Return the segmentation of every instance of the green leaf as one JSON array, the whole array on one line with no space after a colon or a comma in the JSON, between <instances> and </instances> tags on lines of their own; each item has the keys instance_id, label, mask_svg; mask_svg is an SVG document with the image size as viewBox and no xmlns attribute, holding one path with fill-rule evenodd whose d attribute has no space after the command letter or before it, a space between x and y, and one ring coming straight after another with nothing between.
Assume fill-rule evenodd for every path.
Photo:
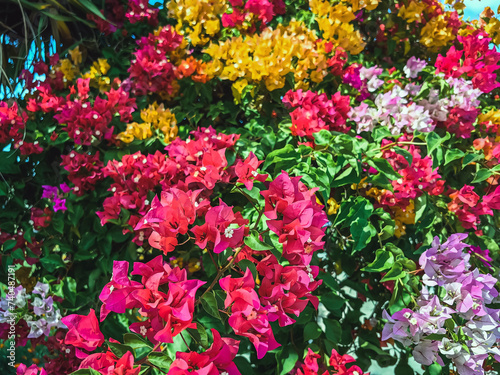
<instances>
[{"instance_id":1,"label":"green leaf","mask_svg":"<svg viewBox=\"0 0 500 375\"><path fill-rule=\"evenodd\" d=\"M424 374L425 375L441 375L442 373L442 368L439 364L435 363L434 363L428 367L427 368Z\"/></svg>"},{"instance_id":2,"label":"green leaf","mask_svg":"<svg viewBox=\"0 0 500 375\"><path fill-rule=\"evenodd\" d=\"M341 325L337 320L329 319L323 319L323 323L325 324L325 334L327 338L328 339L334 343L338 343L340 341L342 334L342 329Z\"/></svg>"},{"instance_id":3,"label":"green leaf","mask_svg":"<svg viewBox=\"0 0 500 375\"><path fill-rule=\"evenodd\" d=\"M380 143L381 140L385 138L391 137L393 136L387 126L378 126L373 130L372 135L373 139L378 143Z\"/></svg>"},{"instance_id":4,"label":"green leaf","mask_svg":"<svg viewBox=\"0 0 500 375\"><path fill-rule=\"evenodd\" d=\"M372 214L374 210L373 204L367 199L363 197L358 197L354 200L346 200L341 202L340 211L335 220L333 225L337 225L341 224L345 221L344 226L348 226L355 220L359 218L368 220Z\"/></svg>"},{"instance_id":5,"label":"green leaf","mask_svg":"<svg viewBox=\"0 0 500 375\"><path fill-rule=\"evenodd\" d=\"M374 261L362 269L362 271L373 272L381 272L391 268L394 264L394 255L389 251L380 249L376 251L376 257Z\"/></svg>"},{"instance_id":6,"label":"green leaf","mask_svg":"<svg viewBox=\"0 0 500 375\"><path fill-rule=\"evenodd\" d=\"M251 230L248 236L244 238L244 243L252 249L252 250L257 251L265 251L272 250L273 246L259 240L259 233L255 230Z\"/></svg>"},{"instance_id":7,"label":"green leaf","mask_svg":"<svg viewBox=\"0 0 500 375\"><path fill-rule=\"evenodd\" d=\"M284 148L276 150L272 152L267 156L262 168L264 170L272 164L274 164L284 160L294 160L299 161L300 155L296 152L294 148L291 144L287 144Z\"/></svg>"},{"instance_id":8,"label":"green leaf","mask_svg":"<svg viewBox=\"0 0 500 375\"><path fill-rule=\"evenodd\" d=\"M298 359L298 355L294 349L289 346L284 346L281 350L276 353L276 361L278 365L278 374L281 375L287 374L293 370Z\"/></svg>"},{"instance_id":9,"label":"green leaf","mask_svg":"<svg viewBox=\"0 0 500 375\"><path fill-rule=\"evenodd\" d=\"M322 146L327 145L331 142L332 138L332 134L330 131L323 129L320 132L316 133L314 133L315 143L315 144L320 145Z\"/></svg>"},{"instance_id":10,"label":"green leaf","mask_svg":"<svg viewBox=\"0 0 500 375\"><path fill-rule=\"evenodd\" d=\"M434 340L439 341L448 336L445 334L432 334L425 336L425 339L428 340Z\"/></svg>"},{"instance_id":11,"label":"green leaf","mask_svg":"<svg viewBox=\"0 0 500 375\"><path fill-rule=\"evenodd\" d=\"M377 233L375 227L364 218L357 218L351 225L350 229L354 242L353 251L359 251L363 249L371 240Z\"/></svg>"},{"instance_id":12,"label":"green leaf","mask_svg":"<svg viewBox=\"0 0 500 375\"><path fill-rule=\"evenodd\" d=\"M150 343L146 341L143 337L137 334L133 333L125 333L123 336L123 340L124 344L130 347L135 350L141 348L147 347L152 349L153 347Z\"/></svg>"},{"instance_id":13,"label":"green leaf","mask_svg":"<svg viewBox=\"0 0 500 375\"><path fill-rule=\"evenodd\" d=\"M445 141L451 137L450 133L446 133L446 135L442 138L435 132L429 132L426 137L426 141L428 149L427 153L429 155L435 150Z\"/></svg>"},{"instance_id":14,"label":"green leaf","mask_svg":"<svg viewBox=\"0 0 500 375\"><path fill-rule=\"evenodd\" d=\"M207 332L205 328L201 323L197 323L197 331L200 337L200 343L204 348L208 348L208 336Z\"/></svg>"},{"instance_id":15,"label":"green leaf","mask_svg":"<svg viewBox=\"0 0 500 375\"><path fill-rule=\"evenodd\" d=\"M129 352L134 353L133 348L127 345L121 344L119 343L107 342L108 346L113 353L119 358L123 357L127 352Z\"/></svg>"},{"instance_id":16,"label":"green leaf","mask_svg":"<svg viewBox=\"0 0 500 375\"><path fill-rule=\"evenodd\" d=\"M382 278L381 282L383 282L400 279L406 276L406 271L403 270L402 265L398 262L393 265L393 266L389 272Z\"/></svg>"},{"instance_id":17,"label":"green leaf","mask_svg":"<svg viewBox=\"0 0 500 375\"><path fill-rule=\"evenodd\" d=\"M239 260L238 265L241 269L244 272L249 268L251 272L254 279L256 279L258 275L255 264L251 261L248 259L244 259L240 261Z\"/></svg>"},{"instance_id":18,"label":"green leaf","mask_svg":"<svg viewBox=\"0 0 500 375\"><path fill-rule=\"evenodd\" d=\"M55 230L61 234L64 234L64 215L60 214L62 215L54 215L55 217L52 221L52 225Z\"/></svg>"},{"instance_id":19,"label":"green leaf","mask_svg":"<svg viewBox=\"0 0 500 375\"><path fill-rule=\"evenodd\" d=\"M485 180L490 177L493 173L491 170L485 169L484 168L478 170L475 177L472 181L471 183L476 183L481 182Z\"/></svg>"},{"instance_id":20,"label":"green leaf","mask_svg":"<svg viewBox=\"0 0 500 375\"><path fill-rule=\"evenodd\" d=\"M413 156L410 152L405 149L396 146L392 148L396 153L403 156L407 161L410 166L411 166L413 160Z\"/></svg>"},{"instance_id":21,"label":"green leaf","mask_svg":"<svg viewBox=\"0 0 500 375\"><path fill-rule=\"evenodd\" d=\"M333 293L332 293L321 294L320 299L322 303L328 310L332 311L341 309L345 303L345 299Z\"/></svg>"},{"instance_id":22,"label":"green leaf","mask_svg":"<svg viewBox=\"0 0 500 375\"><path fill-rule=\"evenodd\" d=\"M458 149L452 148L454 149L448 149L445 154L445 165L457 159L462 158L465 154L464 152L459 149Z\"/></svg>"},{"instance_id":23,"label":"green leaf","mask_svg":"<svg viewBox=\"0 0 500 375\"><path fill-rule=\"evenodd\" d=\"M381 173L388 178L392 180L396 180L402 177L401 176L400 174L396 172L387 160L383 158L375 158L373 159L368 159L368 164L376 169L377 171Z\"/></svg>"},{"instance_id":24,"label":"green leaf","mask_svg":"<svg viewBox=\"0 0 500 375\"><path fill-rule=\"evenodd\" d=\"M337 177L334 180L331 185L333 187L338 187L354 183L359 183L360 179L360 178L356 170L351 166L350 166L343 172Z\"/></svg>"},{"instance_id":25,"label":"green leaf","mask_svg":"<svg viewBox=\"0 0 500 375\"><path fill-rule=\"evenodd\" d=\"M482 158L482 155L476 154L466 154L462 162L462 169L464 168L471 163L476 161Z\"/></svg>"},{"instance_id":26,"label":"green leaf","mask_svg":"<svg viewBox=\"0 0 500 375\"><path fill-rule=\"evenodd\" d=\"M322 331L318 324L315 322L308 322L304 328L304 341L313 340L317 338L321 335Z\"/></svg>"},{"instance_id":27,"label":"green leaf","mask_svg":"<svg viewBox=\"0 0 500 375\"><path fill-rule=\"evenodd\" d=\"M65 265L61 258L61 256L56 254L51 254L49 255L39 259L42 265L47 271L52 272L58 268L65 267Z\"/></svg>"},{"instance_id":28,"label":"green leaf","mask_svg":"<svg viewBox=\"0 0 500 375\"><path fill-rule=\"evenodd\" d=\"M0 173L5 174L17 174L21 173L19 165L16 163L17 159L17 155L16 155L11 151L9 152L0 152Z\"/></svg>"},{"instance_id":29,"label":"green leaf","mask_svg":"<svg viewBox=\"0 0 500 375\"><path fill-rule=\"evenodd\" d=\"M160 368L160 369L169 370L171 365L173 361L172 360L166 353L162 352L153 352L148 355L148 361L152 364Z\"/></svg>"},{"instance_id":30,"label":"green leaf","mask_svg":"<svg viewBox=\"0 0 500 375\"><path fill-rule=\"evenodd\" d=\"M217 301L214 294L211 292L206 293L202 296L201 301L203 307L206 312L216 318L221 319L220 314L218 308Z\"/></svg>"},{"instance_id":31,"label":"green leaf","mask_svg":"<svg viewBox=\"0 0 500 375\"><path fill-rule=\"evenodd\" d=\"M106 19L96 6L90 1L88 0L75 0L78 2L87 10L91 12L97 16L104 20L106 20Z\"/></svg>"},{"instance_id":32,"label":"green leaf","mask_svg":"<svg viewBox=\"0 0 500 375\"><path fill-rule=\"evenodd\" d=\"M419 221L427 210L427 196L428 195L424 194L415 199L415 223L418 223Z\"/></svg>"},{"instance_id":33,"label":"green leaf","mask_svg":"<svg viewBox=\"0 0 500 375\"><path fill-rule=\"evenodd\" d=\"M63 281L63 286L64 298L70 301L73 306L75 306L76 302L76 282L73 278L69 277L65 277Z\"/></svg>"}]
</instances>

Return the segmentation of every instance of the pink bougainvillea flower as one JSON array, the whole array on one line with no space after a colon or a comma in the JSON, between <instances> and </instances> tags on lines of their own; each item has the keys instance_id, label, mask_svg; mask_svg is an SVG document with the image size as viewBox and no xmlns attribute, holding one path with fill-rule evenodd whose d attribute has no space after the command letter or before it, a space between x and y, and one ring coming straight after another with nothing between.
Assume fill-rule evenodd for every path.
<instances>
[{"instance_id":1,"label":"pink bougainvillea flower","mask_svg":"<svg viewBox=\"0 0 500 375\"><path fill-rule=\"evenodd\" d=\"M195 226L191 230L194 234L196 239L195 243L203 249L210 245L215 253L219 253L230 247L233 249L243 244L243 237L246 229L245 225L248 224L248 220L243 218L240 212L234 213L231 207L227 206L221 199L218 206L210 208L205 216L206 224Z\"/></svg>"},{"instance_id":2,"label":"pink bougainvillea flower","mask_svg":"<svg viewBox=\"0 0 500 375\"><path fill-rule=\"evenodd\" d=\"M185 353L181 352L176 352L176 359L172 363L169 370L168 375L219 375L219 371L217 368L207 355L194 352Z\"/></svg>"},{"instance_id":3,"label":"pink bougainvillea flower","mask_svg":"<svg viewBox=\"0 0 500 375\"><path fill-rule=\"evenodd\" d=\"M135 281L131 281L128 276L129 263L125 261L114 261L113 266L113 272L111 281L104 287L99 297L99 298L103 303L100 314L100 319L102 322L111 311L118 313L125 313L127 308L131 308L137 304L136 300L132 298L132 292L142 287L141 283Z\"/></svg>"},{"instance_id":4,"label":"pink bougainvillea flower","mask_svg":"<svg viewBox=\"0 0 500 375\"><path fill-rule=\"evenodd\" d=\"M76 353L79 358L85 358L88 354L78 349L83 349L88 351L92 351L101 346L104 342L104 336L100 330L98 321L94 310L92 308L87 316L73 314L62 318L62 322L67 326L69 330L64 340L65 344L74 346L76 349Z\"/></svg>"},{"instance_id":5,"label":"pink bougainvillea flower","mask_svg":"<svg viewBox=\"0 0 500 375\"><path fill-rule=\"evenodd\" d=\"M79 369L91 368L103 374L108 374L108 370L114 366L118 359L115 354L113 354L108 348L108 351L104 353L98 353L92 354L83 359L80 365Z\"/></svg>"},{"instance_id":6,"label":"pink bougainvillea flower","mask_svg":"<svg viewBox=\"0 0 500 375\"><path fill-rule=\"evenodd\" d=\"M16 374L17 375L47 375L47 372L42 368L38 368L36 364L32 364L29 368L25 364L21 364L17 367Z\"/></svg>"},{"instance_id":7,"label":"pink bougainvillea flower","mask_svg":"<svg viewBox=\"0 0 500 375\"><path fill-rule=\"evenodd\" d=\"M204 354L208 355L210 359L221 373L226 372L230 375L240 375L240 373L234 362L234 358L238 352L240 341L230 338L222 338L217 330L211 329L213 337L213 343L209 349Z\"/></svg>"},{"instance_id":8,"label":"pink bougainvillea flower","mask_svg":"<svg viewBox=\"0 0 500 375\"><path fill-rule=\"evenodd\" d=\"M235 173L238 178L237 182L243 183L248 190L252 190L253 186L253 181L255 180L263 182L267 179L268 174L259 174L257 171L259 165L263 163L263 161L259 161L257 157L251 152L248 157L244 160L238 160L235 167Z\"/></svg>"}]
</instances>

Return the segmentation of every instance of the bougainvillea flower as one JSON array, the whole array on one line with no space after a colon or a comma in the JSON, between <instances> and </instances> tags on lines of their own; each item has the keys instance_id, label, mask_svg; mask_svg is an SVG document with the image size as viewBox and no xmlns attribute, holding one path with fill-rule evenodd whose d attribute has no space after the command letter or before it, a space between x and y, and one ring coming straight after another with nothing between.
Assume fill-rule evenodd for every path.
<instances>
[{"instance_id":1,"label":"bougainvillea flower","mask_svg":"<svg viewBox=\"0 0 500 375\"><path fill-rule=\"evenodd\" d=\"M39 368L36 364L32 364L29 368L24 364L20 363L16 370L16 375L47 375L47 373L44 368Z\"/></svg>"},{"instance_id":2,"label":"bougainvillea flower","mask_svg":"<svg viewBox=\"0 0 500 375\"><path fill-rule=\"evenodd\" d=\"M76 349L76 353L79 358L85 358L87 354L78 349L83 349L88 351L92 351L101 346L104 342L104 337L99 328L99 324L94 310L92 308L87 316L73 314L62 318L62 322L68 327L68 332L64 340L67 345L73 345Z\"/></svg>"}]
</instances>

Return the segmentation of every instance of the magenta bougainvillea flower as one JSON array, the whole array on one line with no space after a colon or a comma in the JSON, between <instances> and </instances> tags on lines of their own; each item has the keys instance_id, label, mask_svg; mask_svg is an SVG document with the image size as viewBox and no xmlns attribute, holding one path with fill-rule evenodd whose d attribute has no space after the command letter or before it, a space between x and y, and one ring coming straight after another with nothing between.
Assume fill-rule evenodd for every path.
<instances>
[{"instance_id":1,"label":"magenta bougainvillea flower","mask_svg":"<svg viewBox=\"0 0 500 375\"><path fill-rule=\"evenodd\" d=\"M104 336L99 328L99 323L93 309L92 308L87 316L74 314L62 318L62 322L68 327L68 332L64 340L67 345L73 345L76 349L76 353L79 358L85 358L88 354L82 350L91 352L104 343Z\"/></svg>"}]
</instances>

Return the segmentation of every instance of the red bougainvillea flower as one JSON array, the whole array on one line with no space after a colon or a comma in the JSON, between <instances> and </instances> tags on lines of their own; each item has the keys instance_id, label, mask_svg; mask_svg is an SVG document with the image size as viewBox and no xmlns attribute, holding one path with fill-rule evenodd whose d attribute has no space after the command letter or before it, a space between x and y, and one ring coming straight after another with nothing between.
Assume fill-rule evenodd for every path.
<instances>
[{"instance_id":1,"label":"red bougainvillea flower","mask_svg":"<svg viewBox=\"0 0 500 375\"><path fill-rule=\"evenodd\" d=\"M346 355L348 354L341 355L334 349L332 349L332 353L329 361L329 365L333 367L337 372L338 375L369 375L369 373L364 373L361 368L355 365L347 369L346 364L351 363L356 361L352 356Z\"/></svg>"},{"instance_id":2,"label":"red bougainvillea flower","mask_svg":"<svg viewBox=\"0 0 500 375\"><path fill-rule=\"evenodd\" d=\"M245 231L245 225L248 224L248 220L243 218L238 211L235 215L231 207L227 206L221 199L218 206L210 208L205 217L205 224L196 226L191 230L194 234L196 239L195 243L204 250L209 244L215 253L219 253L230 247L234 249L242 244Z\"/></svg>"},{"instance_id":3,"label":"red bougainvillea flower","mask_svg":"<svg viewBox=\"0 0 500 375\"><path fill-rule=\"evenodd\" d=\"M149 238L150 245L161 250L166 254L174 250L178 243L177 236L186 234L188 230L188 225L193 224L197 216L197 211L200 207L198 196L202 190L191 191L185 192L176 188L172 188L169 192L162 192L161 199L154 198L149 212L140 220L134 229L139 230L149 228L153 230ZM207 199L204 204L210 204Z\"/></svg>"},{"instance_id":4,"label":"red bougainvillea flower","mask_svg":"<svg viewBox=\"0 0 500 375\"><path fill-rule=\"evenodd\" d=\"M142 288L142 284L138 282L129 280L128 273L129 263L125 261L114 261L113 268L112 279L103 289L99 297L103 304L101 308L100 321L103 321L111 311L118 313L125 313L126 308L132 308L136 302L131 297L132 292L137 289Z\"/></svg>"},{"instance_id":5,"label":"red bougainvillea flower","mask_svg":"<svg viewBox=\"0 0 500 375\"><path fill-rule=\"evenodd\" d=\"M134 356L129 350L119 359L109 350L105 353L99 353L93 354L85 358L81 363L79 368L82 369L90 368L95 370L104 375L138 375L141 369L141 366L134 368Z\"/></svg>"},{"instance_id":6,"label":"red bougainvillea flower","mask_svg":"<svg viewBox=\"0 0 500 375\"><path fill-rule=\"evenodd\" d=\"M213 344L204 354L208 355L211 361L212 361L219 371L228 373L228 375L241 375L233 360L238 352L240 341L231 338L221 337L217 330L211 329L213 337Z\"/></svg>"},{"instance_id":7,"label":"red bougainvillea flower","mask_svg":"<svg viewBox=\"0 0 500 375\"><path fill-rule=\"evenodd\" d=\"M85 358L88 354L78 349L83 349L88 351L92 351L101 346L104 342L104 335L101 333L95 312L92 308L87 316L73 314L62 318L62 322L67 326L69 330L64 340L65 344L74 346L76 349L77 358Z\"/></svg>"},{"instance_id":8,"label":"red bougainvillea flower","mask_svg":"<svg viewBox=\"0 0 500 375\"><path fill-rule=\"evenodd\" d=\"M343 96L338 92L329 99L326 94L320 94L310 91L303 91L300 89L296 91L291 90L286 93L283 99L283 103L288 107L296 108L291 113L292 122L291 131L294 136L306 137L311 140L314 140L314 133L318 133L322 129L347 133L351 127L346 125L346 121L350 108L348 96Z\"/></svg>"},{"instance_id":9,"label":"red bougainvillea flower","mask_svg":"<svg viewBox=\"0 0 500 375\"><path fill-rule=\"evenodd\" d=\"M269 219L267 223L270 230L279 236L279 240L283 245L283 256L293 265L309 265L311 261L313 252L322 248L324 244L323 239L325 232L323 227L328 221L326 215L323 210L323 206L317 203L315 193L318 189L308 189L300 180L301 176L291 178L284 170L276 179L269 184L269 190L261 191L261 195L265 198L265 208L264 215Z\"/></svg>"},{"instance_id":10,"label":"red bougainvillea flower","mask_svg":"<svg viewBox=\"0 0 500 375\"><path fill-rule=\"evenodd\" d=\"M231 315L229 319L229 324L237 335L248 337L257 350L257 355L258 359L263 358L267 352L280 346L276 341L267 315L267 311L261 306L258 296L255 290L255 282L249 268L248 267L243 278L233 278L230 276L223 278L219 281L221 288L226 291L227 295L225 302L225 308L231 307Z\"/></svg>"},{"instance_id":11,"label":"red bougainvillea flower","mask_svg":"<svg viewBox=\"0 0 500 375\"><path fill-rule=\"evenodd\" d=\"M108 348L108 351L104 353L98 353L92 354L83 359L81 363L79 368L82 369L91 368L103 374L107 374L108 369L113 367L113 365L117 362L117 358L115 354L113 354Z\"/></svg>"},{"instance_id":12,"label":"red bougainvillea flower","mask_svg":"<svg viewBox=\"0 0 500 375\"><path fill-rule=\"evenodd\" d=\"M308 352L301 367L297 369L296 375L317 375L320 369L318 363L318 359L322 357L320 355L315 353L309 348L308 347ZM322 375L327 375L329 371L325 371Z\"/></svg>"},{"instance_id":13,"label":"red bougainvillea flower","mask_svg":"<svg viewBox=\"0 0 500 375\"><path fill-rule=\"evenodd\" d=\"M252 190L253 186L253 181L255 180L263 182L268 178L268 174L259 174L257 171L258 167L263 163L263 161L259 161L257 157L251 152L248 157L244 160L238 160L235 166L235 173L238 178L237 182L243 183L248 190Z\"/></svg>"}]
</instances>

